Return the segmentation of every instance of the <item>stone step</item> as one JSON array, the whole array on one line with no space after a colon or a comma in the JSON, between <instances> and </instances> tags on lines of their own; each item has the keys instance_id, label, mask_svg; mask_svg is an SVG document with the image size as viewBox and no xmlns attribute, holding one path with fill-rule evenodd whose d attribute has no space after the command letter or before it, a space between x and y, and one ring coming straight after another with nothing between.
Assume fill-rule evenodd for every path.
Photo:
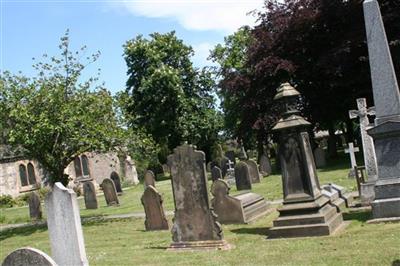
<instances>
[{"instance_id":1,"label":"stone step","mask_svg":"<svg viewBox=\"0 0 400 266\"><path fill-rule=\"evenodd\" d=\"M261 196L257 194L253 193L244 193L246 194L241 194L234 197L238 199L241 201L243 208L244 208L257 202L262 201L265 199Z\"/></svg>"},{"instance_id":2,"label":"stone step","mask_svg":"<svg viewBox=\"0 0 400 266\"><path fill-rule=\"evenodd\" d=\"M325 223L331 219L337 212L337 209L329 204L327 204L316 213L296 215L282 216L278 217L273 223L274 227L285 226L307 225L308 224L318 224Z\"/></svg>"},{"instance_id":3,"label":"stone step","mask_svg":"<svg viewBox=\"0 0 400 266\"><path fill-rule=\"evenodd\" d=\"M246 223L247 223L258 218L262 216L268 212L268 206L266 202L265 201L261 201L256 204L252 205L249 209L249 207L244 209L244 219Z\"/></svg>"}]
</instances>

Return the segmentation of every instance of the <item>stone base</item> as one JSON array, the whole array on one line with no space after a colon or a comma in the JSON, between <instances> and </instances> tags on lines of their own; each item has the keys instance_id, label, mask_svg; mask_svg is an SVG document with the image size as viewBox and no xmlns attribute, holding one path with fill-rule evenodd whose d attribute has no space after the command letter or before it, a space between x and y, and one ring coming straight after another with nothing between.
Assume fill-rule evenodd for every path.
<instances>
[{"instance_id":1,"label":"stone base","mask_svg":"<svg viewBox=\"0 0 400 266\"><path fill-rule=\"evenodd\" d=\"M389 223L400 222L400 217L391 217L389 218L381 218L369 220L366 222L369 224L386 223Z\"/></svg>"},{"instance_id":2,"label":"stone base","mask_svg":"<svg viewBox=\"0 0 400 266\"><path fill-rule=\"evenodd\" d=\"M224 240L210 240L208 241L197 241L179 242L175 242L171 244L169 248L166 249L169 251L187 251L208 250L228 250L232 248L232 247L229 243Z\"/></svg>"},{"instance_id":3,"label":"stone base","mask_svg":"<svg viewBox=\"0 0 400 266\"><path fill-rule=\"evenodd\" d=\"M360 200L361 206L369 206L375 198L375 192L374 190L375 182L369 182L361 184L360 190Z\"/></svg>"},{"instance_id":4,"label":"stone base","mask_svg":"<svg viewBox=\"0 0 400 266\"><path fill-rule=\"evenodd\" d=\"M385 218L396 217L400 217L400 178L395 178L397 179L378 180L375 187L375 193L376 199L371 203L373 219Z\"/></svg>"},{"instance_id":5,"label":"stone base","mask_svg":"<svg viewBox=\"0 0 400 266\"><path fill-rule=\"evenodd\" d=\"M313 202L314 207L309 203L305 203L301 204L297 203L293 204L288 204L282 208L278 209L281 215L273 222L273 226L269 231L268 238L306 237L313 236L321 236L333 234L337 229L343 225L343 219L342 214L338 211L337 207L330 204L329 199L322 197ZM296 206L289 206L291 205L298 205Z\"/></svg>"}]
</instances>

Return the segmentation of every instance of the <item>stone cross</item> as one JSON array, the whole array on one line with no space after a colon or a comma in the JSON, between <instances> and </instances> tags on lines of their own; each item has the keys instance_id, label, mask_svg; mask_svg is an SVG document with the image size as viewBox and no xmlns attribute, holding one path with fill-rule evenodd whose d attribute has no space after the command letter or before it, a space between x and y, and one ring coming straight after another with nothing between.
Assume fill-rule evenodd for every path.
<instances>
[{"instance_id":1,"label":"stone cross","mask_svg":"<svg viewBox=\"0 0 400 266\"><path fill-rule=\"evenodd\" d=\"M349 153L350 155L351 165L351 169L354 169L355 166L357 166L357 164L355 156L355 152L359 152L359 148L358 147L354 147L354 144L351 142L350 142L347 149L345 149L345 153Z\"/></svg>"},{"instance_id":2,"label":"stone cross","mask_svg":"<svg viewBox=\"0 0 400 266\"><path fill-rule=\"evenodd\" d=\"M350 110L349 115L350 119L359 118L360 124L360 129L363 146L364 162L369 182L377 179L377 164L374 145L372 137L368 135L367 130L370 124L369 121L368 116L375 115L375 108L373 107L367 108L366 101L365 97L357 99L357 104L358 110Z\"/></svg>"},{"instance_id":3,"label":"stone cross","mask_svg":"<svg viewBox=\"0 0 400 266\"><path fill-rule=\"evenodd\" d=\"M47 208L47 222L51 248L52 256L55 262L59 265L74 265L79 266L84 265L88 265L88 261L86 255L78 203L76 195L74 191L66 188L59 182L55 183L51 192L49 192L45 200L45 204Z\"/></svg>"}]
</instances>

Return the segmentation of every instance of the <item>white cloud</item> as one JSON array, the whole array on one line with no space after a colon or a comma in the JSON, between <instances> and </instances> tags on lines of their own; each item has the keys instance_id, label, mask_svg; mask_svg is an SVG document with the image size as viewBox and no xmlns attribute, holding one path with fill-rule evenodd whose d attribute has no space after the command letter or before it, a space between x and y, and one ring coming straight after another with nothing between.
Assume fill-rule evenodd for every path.
<instances>
[{"instance_id":1,"label":"white cloud","mask_svg":"<svg viewBox=\"0 0 400 266\"><path fill-rule=\"evenodd\" d=\"M189 30L215 30L224 31L224 33L232 33L237 30L240 26L247 25L251 26L255 24L256 17L246 14L256 9L259 10L263 7L263 0L234 0L230 1L224 0L149 0L146 1L142 0L136 0L122 2L124 7L130 12L136 15L141 16L155 18L169 18L175 20L185 28Z\"/></svg>"},{"instance_id":2,"label":"white cloud","mask_svg":"<svg viewBox=\"0 0 400 266\"><path fill-rule=\"evenodd\" d=\"M212 50L214 48L215 44L207 43L209 42L203 42L205 43L201 43L192 45L194 52L195 53L192 59L196 67L202 67L208 65L208 66L213 65L213 62L211 60L207 60L207 59L210 54L210 50Z\"/></svg>"}]
</instances>

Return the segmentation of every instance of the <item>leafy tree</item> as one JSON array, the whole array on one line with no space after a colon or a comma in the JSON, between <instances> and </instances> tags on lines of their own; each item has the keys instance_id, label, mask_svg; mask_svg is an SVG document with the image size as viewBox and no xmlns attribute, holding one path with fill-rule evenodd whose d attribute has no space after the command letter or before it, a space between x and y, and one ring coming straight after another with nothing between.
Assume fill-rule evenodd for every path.
<instances>
[{"instance_id":1,"label":"leafy tree","mask_svg":"<svg viewBox=\"0 0 400 266\"><path fill-rule=\"evenodd\" d=\"M113 100L109 92L101 85L96 85L97 77L81 82L83 71L87 65L96 61L100 53L87 57L87 61L84 65L78 59L85 51L85 46L79 51L70 51L68 30L66 35L62 37L60 46L61 56L48 59L46 54L43 62L38 62L33 66L38 72L37 77L31 78L15 75L5 72L0 79L0 104L2 116L2 128L8 128L7 139L8 143L20 146L25 150L27 156L37 159L49 174L51 182L61 181L64 185L68 183L68 178L63 171L74 158L84 152L91 151L106 151L118 144L120 133L116 121L113 105Z\"/></svg>"}]
</instances>

